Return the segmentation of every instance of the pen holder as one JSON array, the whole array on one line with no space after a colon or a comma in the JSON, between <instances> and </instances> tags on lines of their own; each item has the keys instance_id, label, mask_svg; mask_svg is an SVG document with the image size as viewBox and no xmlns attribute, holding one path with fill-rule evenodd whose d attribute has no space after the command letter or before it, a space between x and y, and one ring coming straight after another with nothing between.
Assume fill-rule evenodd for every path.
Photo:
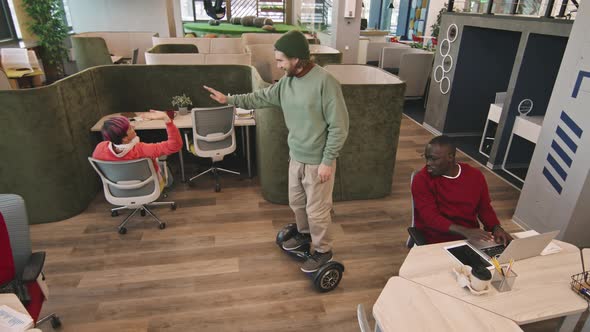
<instances>
[{"instance_id":1,"label":"pen holder","mask_svg":"<svg viewBox=\"0 0 590 332\"><path fill-rule=\"evenodd\" d=\"M512 290L515 281L517 276L518 276L514 271L510 270L508 274L509 275L503 275L500 273L496 271L493 276L492 279L491 284L496 288L498 292L504 292Z\"/></svg>"}]
</instances>

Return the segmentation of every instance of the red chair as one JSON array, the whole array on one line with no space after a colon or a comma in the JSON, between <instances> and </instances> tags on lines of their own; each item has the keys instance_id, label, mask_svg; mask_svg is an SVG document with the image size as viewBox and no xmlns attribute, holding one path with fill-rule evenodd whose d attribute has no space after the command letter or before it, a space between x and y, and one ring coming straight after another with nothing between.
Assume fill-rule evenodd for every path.
<instances>
[{"instance_id":1,"label":"red chair","mask_svg":"<svg viewBox=\"0 0 590 332\"><path fill-rule=\"evenodd\" d=\"M422 37L421 39L420 37L413 34L412 35L412 41L419 43L423 42L422 41Z\"/></svg>"},{"instance_id":2,"label":"red chair","mask_svg":"<svg viewBox=\"0 0 590 332\"><path fill-rule=\"evenodd\" d=\"M45 298L37 280L40 274L44 278L42 271L45 258L45 252L38 252L32 253L29 232L29 226L24 201L21 196L3 193L0 197L0 291L4 289L21 290L19 299L27 298L28 302L23 304L34 321L36 326L51 319L52 328L59 328L61 323L58 317L54 314L38 319Z\"/></svg>"},{"instance_id":3,"label":"red chair","mask_svg":"<svg viewBox=\"0 0 590 332\"><path fill-rule=\"evenodd\" d=\"M437 46L438 42L437 38L432 38L432 46L435 47Z\"/></svg>"}]
</instances>

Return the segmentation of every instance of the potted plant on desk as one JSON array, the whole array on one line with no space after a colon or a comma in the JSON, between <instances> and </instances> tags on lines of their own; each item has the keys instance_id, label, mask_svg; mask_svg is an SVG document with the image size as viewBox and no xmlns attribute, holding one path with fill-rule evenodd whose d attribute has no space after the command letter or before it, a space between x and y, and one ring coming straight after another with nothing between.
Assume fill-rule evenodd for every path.
<instances>
[{"instance_id":1,"label":"potted plant on desk","mask_svg":"<svg viewBox=\"0 0 590 332\"><path fill-rule=\"evenodd\" d=\"M181 95L173 96L171 102L173 107L177 107L180 115L184 115L188 114L188 106L192 106L192 102L190 98L185 94L184 93Z\"/></svg>"}]
</instances>

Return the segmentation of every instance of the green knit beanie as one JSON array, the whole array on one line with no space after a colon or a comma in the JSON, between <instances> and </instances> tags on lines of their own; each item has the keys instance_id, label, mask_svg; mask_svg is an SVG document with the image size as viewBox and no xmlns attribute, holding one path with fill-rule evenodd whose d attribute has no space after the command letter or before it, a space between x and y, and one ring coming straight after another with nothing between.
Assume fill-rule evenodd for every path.
<instances>
[{"instance_id":1,"label":"green knit beanie","mask_svg":"<svg viewBox=\"0 0 590 332\"><path fill-rule=\"evenodd\" d=\"M291 58L308 59L310 58L309 44L306 38L303 33L297 30L291 30L280 37L276 42L274 46L277 51L283 52L286 56Z\"/></svg>"}]
</instances>

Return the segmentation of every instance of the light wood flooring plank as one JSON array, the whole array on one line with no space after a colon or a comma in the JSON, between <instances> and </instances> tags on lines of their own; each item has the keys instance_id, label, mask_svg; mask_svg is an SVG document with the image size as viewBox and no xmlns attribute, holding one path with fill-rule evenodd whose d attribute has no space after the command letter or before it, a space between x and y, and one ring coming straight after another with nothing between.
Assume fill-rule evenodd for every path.
<instances>
[{"instance_id":1,"label":"light wood flooring plank","mask_svg":"<svg viewBox=\"0 0 590 332\"><path fill-rule=\"evenodd\" d=\"M334 258L345 265L344 277L338 288L323 295L314 290L310 278L299 270L300 262L282 252L275 243L276 232L286 223L295 222L289 206L269 203L262 198L257 178L251 179L222 175L222 193L214 193L212 178L199 179L193 187L177 182L167 198L178 202L178 209L158 208L153 211L168 224L166 230L159 230L148 217L138 217L130 222L127 235L119 235L115 229L124 216L111 218L108 204L100 192L88 208L78 216L60 222L31 226L31 232L34 250L47 250L45 271L51 295L43 308L43 313L55 312L62 317L63 331L122 331L127 332L178 331L358 331L356 304L363 303L369 314L381 290L391 276L397 275L408 250L405 246L411 215L411 204L409 180L411 172L422 168L424 144L433 136L404 116L393 178L391 195L375 200L336 202L334 208L333 228L335 236ZM459 153L457 158L483 170L488 182L493 203L499 217L508 230L519 230L510 220L520 193L488 170ZM49 325L43 325L43 331L53 331Z\"/></svg>"}]
</instances>

